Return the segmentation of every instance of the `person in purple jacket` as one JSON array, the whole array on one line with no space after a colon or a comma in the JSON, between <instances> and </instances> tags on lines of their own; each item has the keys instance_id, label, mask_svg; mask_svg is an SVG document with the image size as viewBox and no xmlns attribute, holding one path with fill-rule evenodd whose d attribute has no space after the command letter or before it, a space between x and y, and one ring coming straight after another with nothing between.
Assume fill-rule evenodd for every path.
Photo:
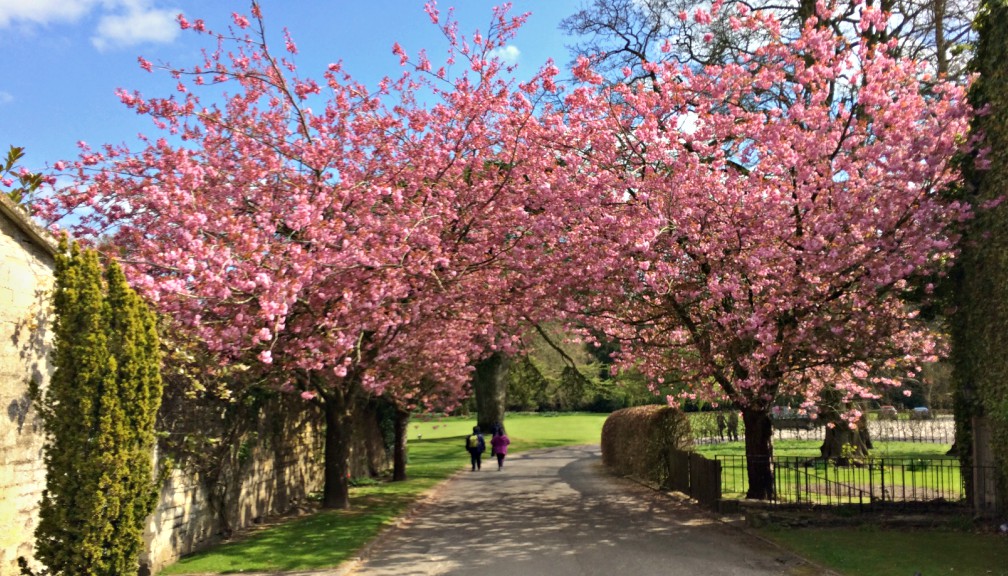
<instances>
[{"instance_id":1,"label":"person in purple jacket","mask_svg":"<svg viewBox=\"0 0 1008 576\"><path fill-rule=\"evenodd\" d=\"M508 446L510 444L510 440L506 434L502 425L498 425L495 429L491 442L492 452L496 455L498 463L498 472L502 469Z\"/></svg>"}]
</instances>

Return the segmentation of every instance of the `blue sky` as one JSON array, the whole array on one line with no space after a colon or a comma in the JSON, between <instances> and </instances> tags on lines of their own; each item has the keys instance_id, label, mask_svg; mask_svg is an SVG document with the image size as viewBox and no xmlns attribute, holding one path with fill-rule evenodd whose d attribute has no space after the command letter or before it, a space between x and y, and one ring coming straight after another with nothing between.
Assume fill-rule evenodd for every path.
<instances>
[{"instance_id":1,"label":"blue sky","mask_svg":"<svg viewBox=\"0 0 1008 576\"><path fill-rule=\"evenodd\" d=\"M229 0L0 0L0 153L11 144L27 148L23 165L36 172L56 161L76 157L76 142L82 140L94 146L104 143L132 142L137 132L156 133L148 120L137 116L120 103L113 92L121 87L151 96L169 96L176 82L163 72L148 73L138 68L138 55L152 61L186 66L198 62L200 47L210 47L205 37L179 31L174 16L183 12L188 19L203 18L210 27L223 30L232 12L249 13L249 1ZM318 78L329 63L342 60L347 70L372 87L382 76L399 74L398 59L390 50L396 40L411 54L426 47L433 61L446 45L423 11L423 0L261 0L268 29L278 36L284 27L288 28L300 51L296 59L301 74ZM512 13L533 12L528 22L514 40L512 53L517 59L519 76L530 75L552 56L562 68L571 59L564 46L571 41L557 30L558 21L579 9L582 0L514 0ZM441 0L437 4L443 15L454 5L461 29L467 35L477 28L486 33L494 2L479 0Z\"/></svg>"}]
</instances>

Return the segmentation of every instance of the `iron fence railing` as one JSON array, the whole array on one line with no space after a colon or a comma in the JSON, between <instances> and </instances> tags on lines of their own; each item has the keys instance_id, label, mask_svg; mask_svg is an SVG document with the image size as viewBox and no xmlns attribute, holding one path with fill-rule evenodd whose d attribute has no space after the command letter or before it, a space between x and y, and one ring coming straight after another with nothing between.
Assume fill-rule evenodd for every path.
<instances>
[{"instance_id":1,"label":"iron fence railing","mask_svg":"<svg viewBox=\"0 0 1008 576\"><path fill-rule=\"evenodd\" d=\"M942 505L966 505L970 499L965 489L959 461L951 458L869 458L854 463L799 457L774 457L772 461L774 476L774 503L803 506L912 507ZM744 498L748 489L747 456L716 456L721 465L721 484L722 498ZM973 468L974 482L984 482L993 477L993 470Z\"/></svg>"}]
</instances>

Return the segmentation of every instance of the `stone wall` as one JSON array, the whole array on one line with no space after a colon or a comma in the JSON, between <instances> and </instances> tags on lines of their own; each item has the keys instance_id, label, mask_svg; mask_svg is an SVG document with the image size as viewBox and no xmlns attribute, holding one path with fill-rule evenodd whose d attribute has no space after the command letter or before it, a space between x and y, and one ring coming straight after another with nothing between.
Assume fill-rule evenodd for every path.
<instances>
[{"instance_id":1,"label":"stone wall","mask_svg":"<svg viewBox=\"0 0 1008 576\"><path fill-rule=\"evenodd\" d=\"M52 369L47 361L51 337L48 301L53 283L55 244L46 233L30 223L26 215L4 195L0 193L0 405L6 412L0 416L0 575L17 574L16 558L31 553L33 534L37 521L38 503L45 481L45 472L41 454L43 443L41 424L29 401L28 384L32 379L45 387Z\"/></svg>"},{"instance_id":2,"label":"stone wall","mask_svg":"<svg viewBox=\"0 0 1008 576\"><path fill-rule=\"evenodd\" d=\"M222 461L216 479L197 472L191 463L180 462L168 477L162 488L160 502L149 520L145 535L149 547L140 562L153 574L180 557L219 543L233 532L258 523L265 518L311 507L309 500L313 492L321 491L323 483L324 417L319 409L295 396L279 396L266 403L258 412L255 425L248 428L233 442ZM379 407L373 403L358 411L355 420L349 472L355 477L373 476L388 470L391 464L383 435Z\"/></svg>"},{"instance_id":3,"label":"stone wall","mask_svg":"<svg viewBox=\"0 0 1008 576\"><path fill-rule=\"evenodd\" d=\"M184 555L219 543L232 532L249 526L267 517L286 513L305 504L312 492L321 489L322 419L319 412L298 399L278 398L263 408L254 424L217 460L219 472L211 476L194 463L182 461L175 464L162 485L158 506L149 519L145 532L147 549L140 561L153 573Z\"/></svg>"},{"instance_id":4,"label":"stone wall","mask_svg":"<svg viewBox=\"0 0 1008 576\"><path fill-rule=\"evenodd\" d=\"M323 419L319 410L295 397L278 397L262 410L240 438L230 444L223 474L212 482L182 461L174 464L163 482L157 507L149 519L144 535L148 546L140 559L146 571L155 572L183 555L219 542L229 531L244 528L268 516L284 513L304 505L311 493L322 488ZM45 484L42 427L29 399L28 384L33 380L47 387L52 370L48 357L52 341L49 299L53 287L56 243L4 195L0 193L0 405L6 409L6 416L0 415L0 576L18 576L17 557L31 558L39 503ZM350 472L358 477L381 472L389 468L376 406L370 406L358 415ZM164 463L168 455L154 455Z\"/></svg>"}]
</instances>

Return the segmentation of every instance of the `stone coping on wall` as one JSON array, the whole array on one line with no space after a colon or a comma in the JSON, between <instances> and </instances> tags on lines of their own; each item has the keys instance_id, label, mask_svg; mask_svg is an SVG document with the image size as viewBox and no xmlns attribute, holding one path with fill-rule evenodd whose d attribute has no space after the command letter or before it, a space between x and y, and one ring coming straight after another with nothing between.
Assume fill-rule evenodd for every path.
<instances>
[{"instance_id":1,"label":"stone coping on wall","mask_svg":"<svg viewBox=\"0 0 1008 576\"><path fill-rule=\"evenodd\" d=\"M51 233L32 221L28 213L5 194L0 194L0 212L11 221L36 244L42 248L51 256L55 256L58 251L58 243Z\"/></svg>"}]
</instances>

